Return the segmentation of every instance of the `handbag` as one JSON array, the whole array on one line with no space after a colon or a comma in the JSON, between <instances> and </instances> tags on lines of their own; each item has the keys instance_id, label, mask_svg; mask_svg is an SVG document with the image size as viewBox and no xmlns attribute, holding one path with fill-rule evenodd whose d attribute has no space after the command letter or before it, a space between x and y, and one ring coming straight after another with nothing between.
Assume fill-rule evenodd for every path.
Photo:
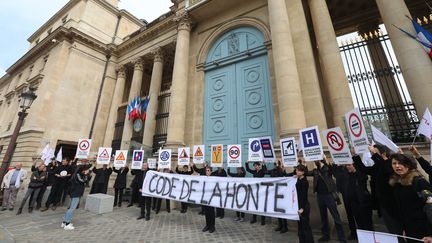
<instances>
[{"instance_id":1,"label":"handbag","mask_svg":"<svg viewBox=\"0 0 432 243\"><path fill-rule=\"evenodd\" d=\"M332 191L334 192L331 192L332 196L335 201L335 202L337 205L341 205L342 203L340 198L337 192L336 191ZM322 181L326 184L328 190L330 187L327 182L323 177L320 172L321 171L318 171L318 175L321 177Z\"/></svg>"}]
</instances>

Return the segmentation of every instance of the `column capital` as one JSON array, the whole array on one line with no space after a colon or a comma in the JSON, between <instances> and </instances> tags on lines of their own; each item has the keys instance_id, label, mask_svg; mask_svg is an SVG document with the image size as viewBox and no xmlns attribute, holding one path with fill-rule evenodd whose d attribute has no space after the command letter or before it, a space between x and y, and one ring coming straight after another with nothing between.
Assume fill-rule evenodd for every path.
<instances>
[{"instance_id":1,"label":"column capital","mask_svg":"<svg viewBox=\"0 0 432 243\"><path fill-rule=\"evenodd\" d=\"M191 26L192 22L191 19L186 11L180 11L182 12L177 12L175 18L174 16L174 21L178 23L178 30L184 30L189 31L191 30Z\"/></svg>"},{"instance_id":2,"label":"column capital","mask_svg":"<svg viewBox=\"0 0 432 243\"><path fill-rule=\"evenodd\" d=\"M120 78L125 78L126 74L126 69L125 65L119 65L116 67L117 77Z\"/></svg>"},{"instance_id":3,"label":"column capital","mask_svg":"<svg viewBox=\"0 0 432 243\"><path fill-rule=\"evenodd\" d=\"M162 48L163 47L158 47L154 49L151 51L151 55L152 54L154 58L154 62L163 62L164 60L164 52Z\"/></svg>"},{"instance_id":4,"label":"column capital","mask_svg":"<svg viewBox=\"0 0 432 243\"><path fill-rule=\"evenodd\" d=\"M133 61L134 66L134 70L138 70L143 71L144 67L144 63L141 57L138 58L134 60Z\"/></svg>"}]
</instances>

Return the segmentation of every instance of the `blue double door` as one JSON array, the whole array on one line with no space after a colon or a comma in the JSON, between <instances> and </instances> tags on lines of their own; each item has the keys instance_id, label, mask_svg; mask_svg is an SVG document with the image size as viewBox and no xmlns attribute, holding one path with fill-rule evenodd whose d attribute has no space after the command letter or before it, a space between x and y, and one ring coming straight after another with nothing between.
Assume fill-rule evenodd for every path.
<instances>
[{"instance_id":1,"label":"blue double door","mask_svg":"<svg viewBox=\"0 0 432 243\"><path fill-rule=\"evenodd\" d=\"M242 156L243 164L247 159L249 138L268 136L274 137L274 127L271 90L268 71L267 54L265 53L260 55L243 59L224 66L206 71L205 80L204 133L204 144L206 144L207 160L210 161L210 144L224 144L224 161L226 161L226 145L233 144L242 144Z\"/></svg>"}]
</instances>

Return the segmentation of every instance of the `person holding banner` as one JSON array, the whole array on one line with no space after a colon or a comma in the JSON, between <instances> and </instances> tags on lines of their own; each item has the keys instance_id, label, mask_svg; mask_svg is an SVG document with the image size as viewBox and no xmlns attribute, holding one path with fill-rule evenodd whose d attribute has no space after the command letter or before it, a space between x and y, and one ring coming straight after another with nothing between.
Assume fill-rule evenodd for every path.
<instances>
[{"instance_id":1,"label":"person holding banner","mask_svg":"<svg viewBox=\"0 0 432 243\"><path fill-rule=\"evenodd\" d=\"M237 167L236 169L236 173L232 173L230 172L230 168L228 168L227 172L230 177L244 178L246 175L244 170L243 167ZM244 212L240 212L236 211L236 214L237 218L233 221L237 221L244 222L245 220L245 214Z\"/></svg>"},{"instance_id":2,"label":"person holding banner","mask_svg":"<svg viewBox=\"0 0 432 243\"><path fill-rule=\"evenodd\" d=\"M298 204L300 220L298 222L298 235L300 243L313 243L314 241L312 232L311 227L309 221L310 209L310 205L308 201L308 192L309 184L307 178L304 176L307 171L307 167L301 164L296 167L295 171L297 179L296 188L298 200Z\"/></svg>"},{"instance_id":3,"label":"person holding banner","mask_svg":"<svg viewBox=\"0 0 432 243\"><path fill-rule=\"evenodd\" d=\"M151 197L143 196L142 193L142 187L143 183L148 171L148 164L147 162L143 162L141 171L135 175L137 184L141 185L139 189L140 197L140 209L141 207L140 216L136 219L139 220L145 218L146 222L150 220L151 205Z\"/></svg>"},{"instance_id":4,"label":"person holding banner","mask_svg":"<svg viewBox=\"0 0 432 243\"><path fill-rule=\"evenodd\" d=\"M201 176L205 176L206 174L207 163L205 161L204 163L204 167L202 168L198 168L192 161L192 168L194 172L199 174ZM204 206L201 206L201 212L200 210L199 215L204 215Z\"/></svg>"},{"instance_id":5,"label":"person holding banner","mask_svg":"<svg viewBox=\"0 0 432 243\"><path fill-rule=\"evenodd\" d=\"M113 170L117 175L113 186L115 190L114 207L118 205L118 207L121 207L123 199L123 192L126 187L127 177L128 171L129 173L129 168L126 166L118 169L114 167Z\"/></svg>"},{"instance_id":6,"label":"person holding banner","mask_svg":"<svg viewBox=\"0 0 432 243\"><path fill-rule=\"evenodd\" d=\"M267 172L267 168L265 164L262 165L258 162L253 162L254 170L250 169L249 167L250 161L247 161L246 164L246 170L253 175L254 178L264 178ZM250 223L253 224L257 222L257 216L254 214ZM261 225L265 225L265 216L261 216Z\"/></svg>"},{"instance_id":7,"label":"person holding banner","mask_svg":"<svg viewBox=\"0 0 432 243\"><path fill-rule=\"evenodd\" d=\"M184 164L182 171L179 171L178 166L176 168L176 173L178 174L187 175L191 175L193 172L193 170L189 170L189 166L185 165ZM188 208L188 204L184 202L181 202L181 209L180 213L186 213Z\"/></svg>"},{"instance_id":8,"label":"person holding banner","mask_svg":"<svg viewBox=\"0 0 432 243\"><path fill-rule=\"evenodd\" d=\"M202 230L202 232L204 232L208 231L209 233L213 233L215 230L215 208L211 206L203 205L203 208L205 217L206 225ZM206 167L205 170L206 176L211 176L213 175L211 167Z\"/></svg>"},{"instance_id":9,"label":"person holding banner","mask_svg":"<svg viewBox=\"0 0 432 243\"><path fill-rule=\"evenodd\" d=\"M112 174L112 168L108 168L108 164L103 164L103 168L96 169L96 164L94 164L93 170L92 170L95 175L95 176L90 193L91 194L101 193L106 194L107 192L109 179L111 174Z\"/></svg>"},{"instance_id":10,"label":"person holding banner","mask_svg":"<svg viewBox=\"0 0 432 243\"><path fill-rule=\"evenodd\" d=\"M227 177L227 174L223 167L218 167L218 169L216 171L212 172L212 176L225 177ZM224 218L224 209L222 208L216 208L216 217L222 219Z\"/></svg>"},{"instance_id":11,"label":"person holding banner","mask_svg":"<svg viewBox=\"0 0 432 243\"><path fill-rule=\"evenodd\" d=\"M394 197L394 203L397 209L398 221L401 223L402 229L406 236L420 239L424 237L432 235L432 226L428 219L424 210L426 204L431 204L432 200L430 197L432 189L430 185L417 170L417 164L407 156L403 154L393 154L390 158L392 162L392 167L395 173L395 174L390 177L389 183L393 189ZM426 197L422 195L430 195Z\"/></svg>"},{"instance_id":12,"label":"person holding banner","mask_svg":"<svg viewBox=\"0 0 432 243\"><path fill-rule=\"evenodd\" d=\"M428 174L429 178L429 183L432 184L432 166L427 160L423 158L421 154L420 154L415 146L410 146L410 148L409 149L420 165L423 170Z\"/></svg>"},{"instance_id":13,"label":"person holding banner","mask_svg":"<svg viewBox=\"0 0 432 243\"><path fill-rule=\"evenodd\" d=\"M153 198L156 202L154 206L155 206L155 214L158 214L161 208L162 200L162 198ZM167 213L170 213L170 208L171 210L170 204L170 200L168 199L166 199L166 207ZM161 172L166 173L173 173L170 169L166 168ZM183 202L182 204L182 211L183 209Z\"/></svg>"},{"instance_id":14,"label":"person holding banner","mask_svg":"<svg viewBox=\"0 0 432 243\"><path fill-rule=\"evenodd\" d=\"M270 175L270 177L283 177L287 176L287 175L281 163L281 161L278 161L278 162L274 164L274 168L270 170L269 169L266 173ZM287 219L284 219L278 218L278 227L274 229L276 230L274 231L280 231L281 234L284 233L288 232L287 221Z\"/></svg>"}]
</instances>

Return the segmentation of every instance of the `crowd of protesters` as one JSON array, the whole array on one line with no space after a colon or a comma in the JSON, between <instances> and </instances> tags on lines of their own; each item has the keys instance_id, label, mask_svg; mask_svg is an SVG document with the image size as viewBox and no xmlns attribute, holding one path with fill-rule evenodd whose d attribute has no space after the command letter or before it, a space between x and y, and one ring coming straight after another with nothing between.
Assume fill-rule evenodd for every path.
<instances>
[{"instance_id":1,"label":"crowd of protesters","mask_svg":"<svg viewBox=\"0 0 432 243\"><path fill-rule=\"evenodd\" d=\"M261 178L266 176L275 177L293 176L297 178L296 186L299 206L298 236L300 242L310 243L314 241L309 220L311 209L308 197L309 183L307 177L311 177L319 214L321 219L321 236L317 241L324 242L330 241L330 229L328 211L332 216L339 242L357 238L356 229L374 231L373 211L377 212L389 233L420 239L429 242L432 231L432 190L430 182L417 169L419 163L425 173L432 176L432 165L424 159L414 146L409 147L412 157L401 152L393 153L385 146L378 144L369 147L374 162L373 166L365 166L360 155L353 153L353 164L345 165L332 165L325 159L316 162L314 167L309 169L301 159L293 172L288 173L280 162L274 164L273 169L269 170L265 164L257 162L246 162L245 169L254 177ZM141 209L138 219L150 220L150 214L153 209L157 215L161 209L162 199L142 196L141 187L149 169L147 163L143 163L142 170L131 170L127 167L121 168L110 168L107 164L99 168L95 163L91 164L88 160L72 161L65 159L58 163L54 160L47 165L43 163L33 165L27 190L17 210L17 215L21 213L28 199L28 212L32 214L33 208L42 212L49 209L56 210L56 206L63 206L67 195L71 198L61 226L67 230L75 229L71 222L74 211L79 205L80 199L83 195L86 184L93 177L90 193L107 193L110 176L115 171L116 176L113 188L115 192L114 206L121 207L124 200L129 200L128 207L138 204ZM22 163L17 165L5 175L1 185L3 191L3 204L2 211L14 209L17 194L28 174L22 167ZM175 169L175 173L189 175L196 174L201 176L234 177L246 177L246 171L241 167L232 172L229 167L227 173L223 167L214 170L206 164L200 168L194 164ZM201 231L213 233L215 229L215 218L225 218L225 209L202 205L200 214L205 215L206 226ZM349 226L349 235L344 231L338 205L343 203ZM287 219L278 219L277 232L284 233L288 231ZM133 177L128 198L124 197L127 187L127 177L130 172ZM235 221L245 221L245 212L236 212ZM52 187L43 208L42 201L48 187ZM189 205L181 202L181 213L186 213ZM170 201L166 199L166 211L171 212ZM251 215L251 224L257 223L257 215ZM261 216L261 225L266 225L266 218ZM170 170L164 168L163 173L174 173Z\"/></svg>"}]
</instances>

